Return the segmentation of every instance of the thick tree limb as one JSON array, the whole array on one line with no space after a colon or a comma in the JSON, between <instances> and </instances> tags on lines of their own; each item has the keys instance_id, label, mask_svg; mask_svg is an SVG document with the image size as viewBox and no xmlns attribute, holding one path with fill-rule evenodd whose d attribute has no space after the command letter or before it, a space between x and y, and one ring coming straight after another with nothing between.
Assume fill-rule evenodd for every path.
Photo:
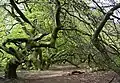
<instances>
[{"instance_id":1,"label":"thick tree limb","mask_svg":"<svg viewBox=\"0 0 120 83\"><path fill-rule=\"evenodd\" d=\"M120 3L118 4L112 8L108 11L99 25L94 33L92 41L93 40L94 42L94 39L98 38L98 36L100 33L105 24L106 24L107 20L109 20L111 15L113 14L113 12L119 8L120 8Z\"/></svg>"},{"instance_id":2,"label":"thick tree limb","mask_svg":"<svg viewBox=\"0 0 120 83\"><path fill-rule=\"evenodd\" d=\"M119 69L118 70L118 65L110 58L105 46L101 41L100 43L100 39L99 41L98 37L101 31L105 25L108 19L109 21L110 17L113 13L113 12L119 8L120 8L120 3L116 5L108 11L105 15L103 19L97 28L93 35L92 40L93 45L99 50L104 58L106 63L104 64L108 64L106 65L109 69L114 68L113 70L118 71ZM109 67L108 65L109 63L110 65Z\"/></svg>"},{"instance_id":3,"label":"thick tree limb","mask_svg":"<svg viewBox=\"0 0 120 83\"><path fill-rule=\"evenodd\" d=\"M101 43L100 42L98 38L99 35L101 31L105 25L108 19L109 21L110 17L113 13L113 12L119 8L120 8L120 3L118 4L109 10L105 15L103 19L97 28L93 35L92 40L93 45L101 52L106 53L105 50L105 48L103 44Z\"/></svg>"},{"instance_id":4,"label":"thick tree limb","mask_svg":"<svg viewBox=\"0 0 120 83\"><path fill-rule=\"evenodd\" d=\"M100 13L101 12L105 15L106 14L103 9L105 7L111 7L116 5L104 6L101 7L95 0L92 0L98 7L100 9ZM113 17L120 20L120 18L114 15L112 15Z\"/></svg>"},{"instance_id":5,"label":"thick tree limb","mask_svg":"<svg viewBox=\"0 0 120 83\"><path fill-rule=\"evenodd\" d=\"M60 18L61 6L59 0L56 0L56 17L55 15L56 19L56 26L53 30L52 32L51 39L49 42L42 42L33 46L33 48L38 47L44 47L55 48L55 44L57 37L58 31L61 30L61 25Z\"/></svg>"},{"instance_id":6,"label":"thick tree limb","mask_svg":"<svg viewBox=\"0 0 120 83\"><path fill-rule=\"evenodd\" d=\"M59 0L56 0L56 8L57 6L56 15L56 23L57 27L53 29L53 30L50 43L51 45L49 46L55 47L55 43L57 36L58 32L61 28L60 15L61 10L61 6Z\"/></svg>"},{"instance_id":7,"label":"thick tree limb","mask_svg":"<svg viewBox=\"0 0 120 83\"><path fill-rule=\"evenodd\" d=\"M20 43L28 42L28 39L26 38L17 38L15 39L8 39L4 42L3 43L2 45L4 46L8 43L15 43L22 42Z\"/></svg>"},{"instance_id":8,"label":"thick tree limb","mask_svg":"<svg viewBox=\"0 0 120 83\"><path fill-rule=\"evenodd\" d=\"M30 21L29 21L21 11L17 6L14 1L15 0L10 0L10 3L13 7L23 20L29 24L34 28Z\"/></svg>"},{"instance_id":9,"label":"thick tree limb","mask_svg":"<svg viewBox=\"0 0 120 83\"><path fill-rule=\"evenodd\" d=\"M32 35L26 28L24 24L21 20L17 15L15 15L13 7L12 9L11 7L12 11L11 13L9 10L4 7L4 9L8 11L8 12L16 21L20 22L20 23L22 26L22 28L27 35L31 36Z\"/></svg>"},{"instance_id":10,"label":"thick tree limb","mask_svg":"<svg viewBox=\"0 0 120 83\"><path fill-rule=\"evenodd\" d=\"M10 54L14 56L20 61L21 61L21 58L24 58L20 56L24 56L24 54L23 54L12 47L7 47L6 44L9 43L14 43L15 45L21 43L25 43L23 42L27 43L28 41L28 39L26 38L20 38L16 39L8 39L4 42L3 42L1 47L0 48L1 49Z\"/></svg>"},{"instance_id":11,"label":"thick tree limb","mask_svg":"<svg viewBox=\"0 0 120 83\"><path fill-rule=\"evenodd\" d=\"M48 35L48 33L45 33L41 35L36 37L36 36L31 40L36 41L43 39L42 38L47 35Z\"/></svg>"},{"instance_id":12,"label":"thick tree limb","mask_svg":"<svg viewBox=\"0 0 120 83\"><path fill-rule=\"evenodd\" d=\"M14 58L15 56L17 60L21 61L21 58L24 58L19 56L23 55L21 53L16 51L14 48L10 47L9 48L5 46L1 46L0 49L4 50L5 52L14 56Z\"/></svg>"}]
</instances>

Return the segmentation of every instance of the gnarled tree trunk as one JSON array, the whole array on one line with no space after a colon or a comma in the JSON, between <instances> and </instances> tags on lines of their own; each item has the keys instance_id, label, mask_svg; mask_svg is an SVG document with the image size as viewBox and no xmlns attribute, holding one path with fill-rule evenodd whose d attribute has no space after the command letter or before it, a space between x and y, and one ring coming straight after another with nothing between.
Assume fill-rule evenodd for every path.
<instances>
[{"instance_id":1,"label":"gnarled tree trunk","mask_svg":"<svg viewBox=\"0 0 120 83\"><path fill-rule=\"evenodd\" d=\"M13 78L17 78L16 68L17 70L17 68L20 64L18 60L14 58L11 58L13 59L9 59L11 60L7 63L5 71L5 78L12 79Z\"/></svg>"}]
</instances>

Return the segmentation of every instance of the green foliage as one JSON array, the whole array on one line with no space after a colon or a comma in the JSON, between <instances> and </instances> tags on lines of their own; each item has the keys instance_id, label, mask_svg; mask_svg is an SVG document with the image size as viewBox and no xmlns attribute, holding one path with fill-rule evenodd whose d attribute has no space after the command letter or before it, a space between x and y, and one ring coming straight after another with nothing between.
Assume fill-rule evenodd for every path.
<instances>
[{"instance_id":1,"label":"green foliage","mask_svg":"<svg viewBox=\"0 0 120 83\"><path fill-rule=\"evenodd\" d=\"M23 30L20 25L18 25L14 27L13 28L10 33L11 34L7 35L7 38L28 38L28 37Z\"/></svg>"}]
</instances>

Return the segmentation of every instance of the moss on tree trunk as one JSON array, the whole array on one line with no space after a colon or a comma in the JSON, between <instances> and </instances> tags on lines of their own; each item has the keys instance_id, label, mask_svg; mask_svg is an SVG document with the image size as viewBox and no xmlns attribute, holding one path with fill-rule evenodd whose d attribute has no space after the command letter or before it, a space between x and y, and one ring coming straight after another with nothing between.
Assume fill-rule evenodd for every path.
<instances>
[{"instance_id":1,"label":"moss on tree trunk","mask_svg":"<svg viewBox=\"0 0 120 83\"><path fill-rule=\"evenodd\" d=\"M17 70L17 68L20 64L18 60L14 58L10 59L10 60L7 64L5 70L5 78L12 79L13 78L17 78L16 68Z\"/></svg>"}]
</instances>

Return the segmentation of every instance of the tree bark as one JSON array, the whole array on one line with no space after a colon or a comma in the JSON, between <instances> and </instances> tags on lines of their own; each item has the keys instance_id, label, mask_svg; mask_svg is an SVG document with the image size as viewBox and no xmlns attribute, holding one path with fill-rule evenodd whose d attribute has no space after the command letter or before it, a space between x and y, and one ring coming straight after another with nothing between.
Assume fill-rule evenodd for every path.
<instances>
[{"instance_id":1,"label":"tree bark","mask_svg":"<svg viewBox=\"0 0 120 83\"><path fill-rule=\"evenodd\" d=\"M15 78L16 80L17 76L16 70L17 68L20 64L18 60L14 58L11 58L13 59L9 59L11 60L7 63L5 71L5 78L11 79Z\"/></svg>"}]
</instances>

